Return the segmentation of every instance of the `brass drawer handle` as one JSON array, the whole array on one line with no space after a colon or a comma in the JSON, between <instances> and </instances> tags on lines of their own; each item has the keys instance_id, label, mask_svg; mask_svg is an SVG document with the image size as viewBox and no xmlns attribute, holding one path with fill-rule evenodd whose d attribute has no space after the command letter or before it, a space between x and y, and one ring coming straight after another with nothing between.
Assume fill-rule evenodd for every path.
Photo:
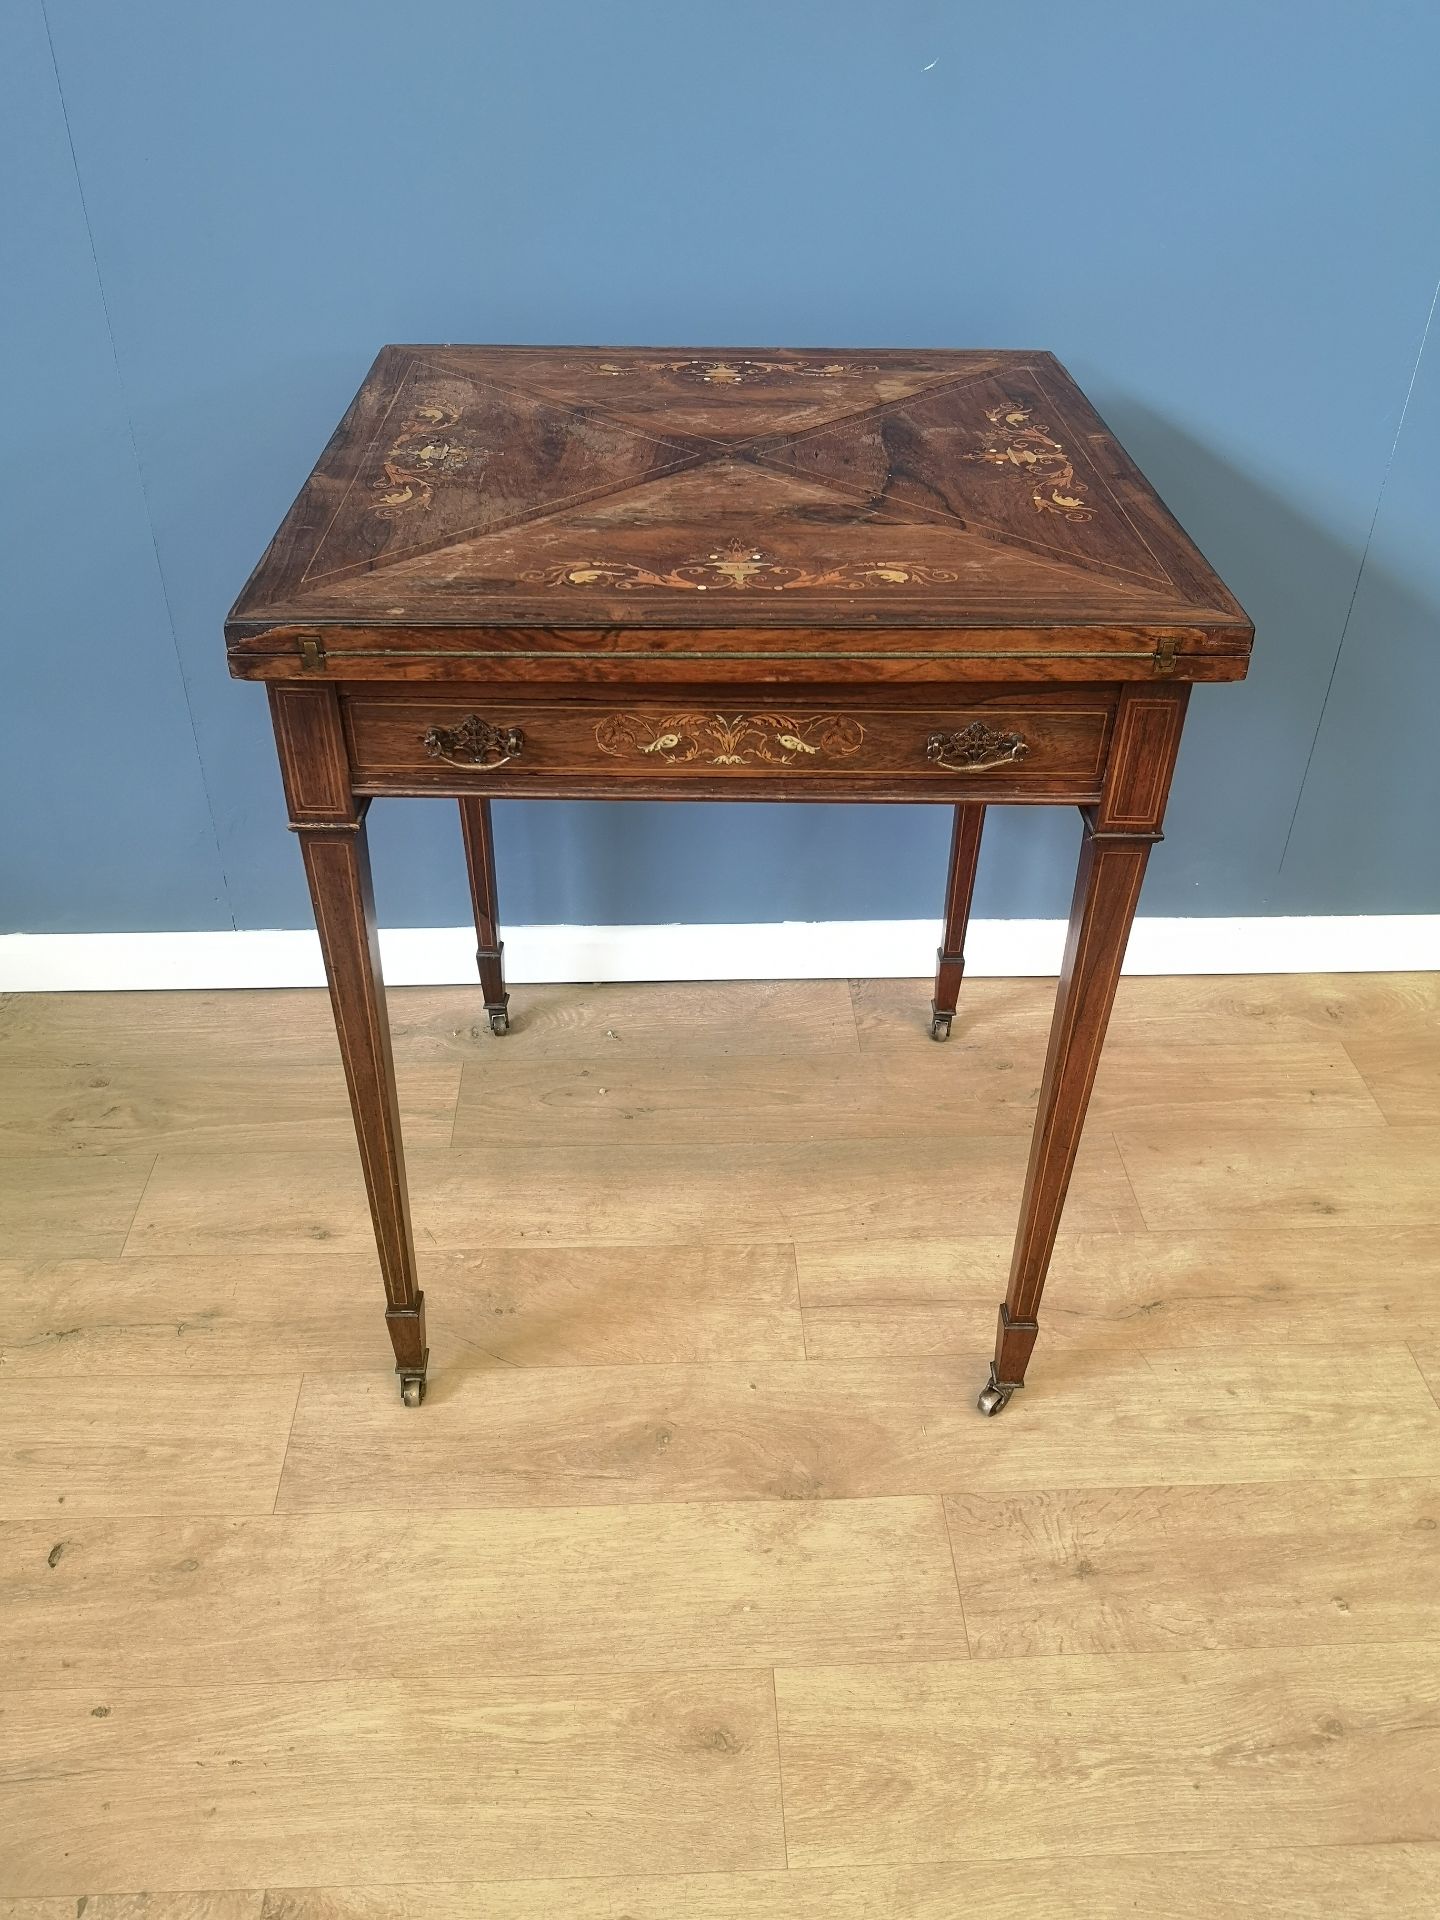
<instances>
[{"instance_id":1,"label":"brass drawer handle","mask_svg":"<svg viewBox=\"0 0 1440 1920\"><path fill-rule=\"evenodd\" d=\"M428 757L459 766L494 769L519 756L524 748L525 736L520 727L498 728L472 713L454 728L430 727L423 736L423 744Z\"/></svg>"},{"instance_id":2,"label":"brass drawer handle","mask_svg":"<svg viewBox=\"0 0 1440 1920\"><path fill-rule=\"evenodd\" d=\"M933 732L927 738L925 752L928 760L947 770L976 771L1023 760L1030 750L1024 735L1014 731L1002 732L976 721L955 732Z\"/></svg>"}]
</instances>

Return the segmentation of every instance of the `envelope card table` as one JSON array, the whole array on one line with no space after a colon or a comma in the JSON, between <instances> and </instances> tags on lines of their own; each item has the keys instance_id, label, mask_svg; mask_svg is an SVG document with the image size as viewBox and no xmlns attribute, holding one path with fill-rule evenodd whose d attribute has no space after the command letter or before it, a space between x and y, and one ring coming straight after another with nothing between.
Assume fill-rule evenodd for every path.
<instances>
[{"instance_id":1,"label":"envelope card table","mask_svg":"<svg viewBox=\"0 0 1440 1920\"><path fill-rule=\"evenodd\" d=\"M225 623L230 671L266 683L288 809L309 879L375 1230L402 1399L421 1403L428 1359L376 932L364 816L376 796L458 798L474 902L482 999L496 1035L510 1025L494 885L491 798L931 802L953 808L954 827L930 1032L950 1034L986 805L1078 806L1083 819L1079 869L1006 1297L981 1410L998 1413L1026 1378L1039 1305L1147 858L1161 828L1191 683L1244 677L1253 626L1054 357L1044 352L536 348L445 345L385 347Z\"/></svg>"}]
</instances>

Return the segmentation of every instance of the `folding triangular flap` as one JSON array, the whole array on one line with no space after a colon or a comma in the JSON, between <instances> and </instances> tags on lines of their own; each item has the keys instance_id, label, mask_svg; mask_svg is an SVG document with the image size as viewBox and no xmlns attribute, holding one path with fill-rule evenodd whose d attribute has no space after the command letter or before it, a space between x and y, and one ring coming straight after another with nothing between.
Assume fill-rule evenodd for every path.
<instances>
[{"instance_id":1,"label":"folding triangular flap","mask_svg":"<svg viewBox=\"0 0 1440 1920\"><path fill-rule=\"evenodd\" d=\"M880 409L822 430L750 446L747 457L833 488L851 498L956 526L1057 562L1160 590L1172 586L1172 580L1087 452L1083 431L1070 422L1030 368L1022 365Z\"/></svg>"},{"instance_id":2,"label":"folding triangular flap","mask_svg":"<svg viewBox=\"0 0 1440 1920\"><path fill-rule=\"evenodd\" d=\"M618 419L661 436L690 435L728 445L768 435L812 428L955 383L955 371L931 359L879 352L875 357L775 351L696 353L508 348L496 351L492 362L501 378L529 391L569 400L582 399ZM979 367L967 369L966 379L997 361L974 356ZM450 364L461 370L467 362L461 348ZM433 356L438 365L447 365L443 351Z\"/></svg>"},{"instance_id":3,"label":"folding triangular flap","mask_svg":"<svg viewBox=\"0 0 1440 1920\"><path fill-rule=\"evenodd\" d=\"M368 571L638 483L710 457L711 450L692 441L656 435L574 403L566 405L418 358L407 369L377 430L358 455L353 476L303 572L304 586L353 571Z\"/></svg>"},{"instance_id":4,"label":"folding triangular flap","mask_svg":"<svg viewBox=\"0 0 1440 1920\"><path fill-rule=\"evenodd\" d=\"M1063 612L1073 597L1074 573L1062 562L1038 565L1034 556L937 518L911 519L903 508L861 501L796 475L781 474L734 459L720 459L589 501L389 563L384 592L390 619L419 620L439 605L467 602L479 609L489 596L512 604L533 598L550 604L556 622L590 623L599 607L625 601L639 616L656 602L710 603L716 621L743 622L745 605L764 618L766 606L848 602L880 596L899 616L919 602L962 595L967 606L1003 615L1020 595ZM340 612L374 597L364 574L319 582L309 598L317 611ZM1140 618L1158 602L1140 586L1116 581L1106 592L1115 619Z\"/></svg>"}]
</instances>

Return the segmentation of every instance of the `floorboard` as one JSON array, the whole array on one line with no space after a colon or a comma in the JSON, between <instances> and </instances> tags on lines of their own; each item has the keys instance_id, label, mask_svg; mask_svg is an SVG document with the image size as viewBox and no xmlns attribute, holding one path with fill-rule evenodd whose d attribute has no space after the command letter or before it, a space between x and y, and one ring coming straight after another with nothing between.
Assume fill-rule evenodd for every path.
<instances>
[{"instance_id":1,"label":"floorboard","mask_svg":"<svg viewBox=\"0 0 1440 1920\"><path fill-rule=\"evenodd\" d=\"M1006 1273L1054 989L1046 980L967 981L950 1045L929 1040L927 981L514 988L510 1034L491 1037L475 990L423 988L390 996L433 1369L423 1409L401 1407L327 999L322 992L0 996L0 1920L942 1920L974 1910L1006 1920L1434 1917L1440 1886L1440 976L1331 976L1123 980L1026 1386L999 1421L975 1413Z\"/></svg>"}]
</instances>

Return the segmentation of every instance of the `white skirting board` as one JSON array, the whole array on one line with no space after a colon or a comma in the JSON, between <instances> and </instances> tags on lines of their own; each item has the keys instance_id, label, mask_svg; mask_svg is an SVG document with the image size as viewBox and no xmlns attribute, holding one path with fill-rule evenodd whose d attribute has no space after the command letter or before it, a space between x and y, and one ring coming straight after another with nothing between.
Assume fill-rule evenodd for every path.
<instances>
[{"instance_id":1,"label":"white skirting board","mask_svg":"<svg viewBox=\"0 0 1440 1920\"><path fill-rule=\"evenodd\" d=\"M507 980L511 985L551 982L923 977L932 970L940 928L937 920L614 926L537 925L503 928ZM109 934L16 934L0 936L0 992L294 987L324 984L315 933L299 929ZM1154 975L1440 970L1440 914L1432 915L1138 919L1131 939L1125 972ZM1065 936L1061 920L974 921L966 941L968 972L974 976L1014 977L1057 973ZM392 985L474 983L472 928L389 929L380 935L385 975Z\"/></svg>"}]
</instances>

